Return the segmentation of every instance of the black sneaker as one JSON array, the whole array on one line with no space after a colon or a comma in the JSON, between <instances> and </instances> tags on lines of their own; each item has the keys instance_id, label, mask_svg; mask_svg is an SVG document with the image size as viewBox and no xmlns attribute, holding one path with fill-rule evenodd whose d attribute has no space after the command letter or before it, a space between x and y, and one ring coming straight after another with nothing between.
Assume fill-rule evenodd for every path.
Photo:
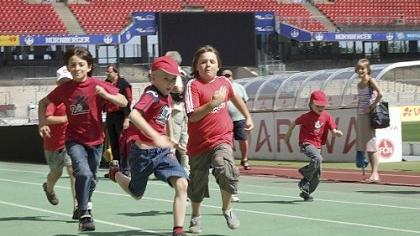
<instances>
[{"instance_id":1,"label":"black sneaker","mask_svg":"<svg viewBox=\"0 0 420 236\"><path fill-rule=\"evenodd\" d=\"M47 183L45 183L47 182L43 183L43 189L46 195L48 201L53 205L58 205L59 201L54 191L50 193L47 190Z\"/></svg>"},{"instance_id":2,"label":"black sneaker","mask_svg":"<svg viewBox=\"0 0 420 236\"><path fill-rule=\"evenodd\" d=\"M312 196L311 196L307 193L302 191L299 195L305 202L312 202L314 200Z\"/></svg>"},{"instance_id":3,"label":"black sneaker","mask_svg":"<svg viewBox=\"0 0 420 236\"><path fill-rule=\"evenodd\" d=\"M79 221L79 231L94 231L95 229L95 225L92 217L91 216L91 215L86 214L82 216L80 216Z\"/></svg>"},{"instance_id":4,"label":"black sneaker","mask_svg":"<svg viewBox=\"0 0 420 236\"><path fill-rule=\"evenodd\" d=\"M79 219L79 212L78 208L75 208L73 212L73 214L72 219L77 220Z\"/></svg>"}]
</instances>

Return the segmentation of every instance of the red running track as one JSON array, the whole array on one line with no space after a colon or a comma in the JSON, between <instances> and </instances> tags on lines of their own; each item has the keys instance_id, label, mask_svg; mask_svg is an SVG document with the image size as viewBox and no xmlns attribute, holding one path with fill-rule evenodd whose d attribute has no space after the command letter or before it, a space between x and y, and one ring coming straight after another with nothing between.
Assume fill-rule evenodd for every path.
<instances>
[{"instance_id":1,"label":"red running track","mask_svg":"<svg viewBox=\"0 0 420 236\"><path fill-rule=\"evenodd\" d=\"M327 181L342 182L355 182L371 184L397 185L404 186L413 186L420 187L420 173L410 173L391 171L380 171L380 175L381 179L380 182L371 183L364 180L369 177L369 171L365 171L365 176L363 176L362 171L353 170L337 169L323 169L322 172L321 180ZM239 167L242 175L254 175L273 176L288 178L293 178L300 179L301 175L298 173L297 168L282 168L278 167L258 166L251 166L251 170L245 170L241 167Z\"/></svg>"}]
</instances>

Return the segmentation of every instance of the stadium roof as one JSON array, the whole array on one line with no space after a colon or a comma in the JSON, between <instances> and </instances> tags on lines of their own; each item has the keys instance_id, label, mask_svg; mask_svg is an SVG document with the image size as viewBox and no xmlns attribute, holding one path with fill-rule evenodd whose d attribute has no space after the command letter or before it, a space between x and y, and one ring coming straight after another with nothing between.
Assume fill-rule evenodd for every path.
<instances>
[{"instance_id":1,"label":"stadium roof","mask_svg":"<svg viewBox=\"0 0 420 236\"><path fill-rule=\"evenodd\" d=\"M331 108L343 108L356 106L357 102L357 88L358 78L352 66L347 68L332 69L302 72L285 72L280 74L250 78L246 78L235 80L244 86L250 98L247 104L251 111L275 111L286 110L307 109L309 100L309 96L312 91L319 89L325 91L328 96ZM392 64L380 64L372 65L372 76L378 80L379 84L384 92L384 100L390 102L390 105L409 105L420 104L420 61L411 61L409 62L400 62Z\"/></svg>"}]
</instances>

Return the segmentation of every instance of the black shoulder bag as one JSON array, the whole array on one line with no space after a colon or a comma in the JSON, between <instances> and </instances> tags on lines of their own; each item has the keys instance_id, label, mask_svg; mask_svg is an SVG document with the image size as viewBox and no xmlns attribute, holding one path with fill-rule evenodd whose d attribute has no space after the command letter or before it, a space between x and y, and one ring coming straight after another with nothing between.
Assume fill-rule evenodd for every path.
<instances>
[{"instance_id":1,"label":"black shoulder bag","mask_svg":"<svg viewBox=\"0 0 420 236\"><path fill-rule=\"evenodd\" d=\"M389 113L388 102L384 101L380 101L374 109L370 111L370 119L371 127L375 129L379 129L386 128L390 126L390 118ZM369 81L369 87L372 95L373 92L372 89L370 85L370 79Z\"/></svg>"}]
</instances>

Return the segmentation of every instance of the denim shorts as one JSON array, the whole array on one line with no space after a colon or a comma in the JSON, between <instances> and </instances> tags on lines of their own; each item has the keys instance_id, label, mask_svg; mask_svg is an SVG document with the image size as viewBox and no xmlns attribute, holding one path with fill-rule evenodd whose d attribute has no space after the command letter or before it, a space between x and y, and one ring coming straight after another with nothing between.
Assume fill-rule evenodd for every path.
<instances>
[{"instance_id":1,"label":"denim shorts","mask_svg":"<svg viewBox=\"0 0 420 236\"><path fill-rule=\"evenodd\" d=\"M151 175L153 172L157 179L158 179L168 183L170 185L169 177L179 177L189 179L189 178L185 171L169 148L161 149L163 148L141 149L136 145L132 144L130 152L129 157L129 162L131 173L131 181L129 185L129 189L133 195L140 196L144 194L150 174Z\"/></svg>"},{"instance_id":2,"label":"denim shorts","mask_svg":"<svg viewBox=\"0 0 420 236\"><path fill-rule=\"evenodd\" d=\"M245 128L245 120L240 120L238 121L234 121L233 123L234 129L233 127L234 139L237 140L247 140L248 133L247 132L244 128Z\"/></svg>"}]
</instances>

